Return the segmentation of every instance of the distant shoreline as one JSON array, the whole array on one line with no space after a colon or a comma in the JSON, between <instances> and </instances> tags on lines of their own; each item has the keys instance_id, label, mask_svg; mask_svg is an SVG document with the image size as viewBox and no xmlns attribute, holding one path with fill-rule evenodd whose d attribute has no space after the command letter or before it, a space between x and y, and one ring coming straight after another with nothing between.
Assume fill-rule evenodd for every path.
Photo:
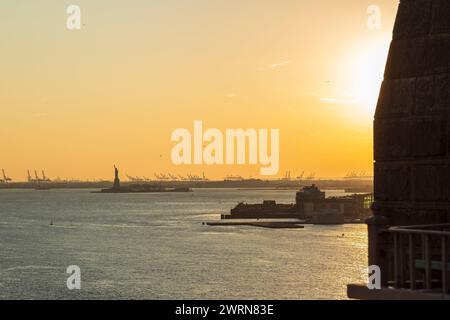
<instances>
[{"instance_id":1,"label":"distant shoreline","mask_svg":"<svg viewBox=\"0 0 450 320\"><path fill-rule=\"evenodd\" d=\"M229 181L165 181L153 181L142 184L146 184L170 188L217 188L261 191L270 190L297 190L304 186L315 184L326 190L345 190L348 192L372 192L373 188L373 182L369 180L346 180L327 180L295 181L269 180L271 181L257 180ZM89 182L77 181L69 182L47 182L43 183L21 182L4 183L0 184L0 190L5 189L37 189L41 190L56 189L98 189L109 188L113 185L112 181ZM122 182L122 185L127 186L132 185L134 182Z\"/></svg>"}]
</instances>

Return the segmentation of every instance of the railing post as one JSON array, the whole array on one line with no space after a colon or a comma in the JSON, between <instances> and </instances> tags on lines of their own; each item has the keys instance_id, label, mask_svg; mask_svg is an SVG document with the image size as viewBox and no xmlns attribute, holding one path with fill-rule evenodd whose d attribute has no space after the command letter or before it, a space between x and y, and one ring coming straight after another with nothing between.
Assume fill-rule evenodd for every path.
<instances>
[{"instance_id":1,"label":"railing post","mask_svg":"<svg viewBox=\"0 0 450 320\"><path fill-rule=\"evenodd\" d=\"M398 233L394 232L393 234L394 246L394 253L393 251L394 259L394 286L395 288L399 288L400 287L399 274L399 261L398 250L399 252L398 243Z\"/></svg>"},{"instance_id":2,"label":"railing post","mask_svg":"<svg viewBox=\"0 0 450 320\"><path fill-rule=\"evenodd\" d=\"M448 275L448 255L447 240L446 236L442 236L441 238L442 266L442 286L443 294L447 294L449 289L448 284L449 286L448 280L449 282Z\"/></svg>"},{"instance_id":3,"label":"railing post","mask_svg":"<svg viewBox=\"0 0 450 320\"><path fill-rule=\"evenodd\" d=\"M432 289L432 278L431 263L430 250L429 235L423 235L423 253L425 264L425 288L429 290Z\"/></svg>"},{"instance_id":4,"label":"railing post","mask_svg":"<svg viewBox=\"0 0 450 320\"><path fill-rule=\"evenodd\" d=\"M398 234L398 258L399 276L399 280L400 288L405 288L405 283L406 273L404 259L404 238L402 234Z\"/></svg>"},{"instance_id":5,"label":"railing post","mask_svg":"<svg viewBox=\"0 0 450 320\"><path fill-rule=\"evenodd\" d=\"M415 291L416 287L415 266L414 247L414 235L410 233L408 237L409 241L409 262L410 282L410 289Z\"/></svg>"}]
</instances>

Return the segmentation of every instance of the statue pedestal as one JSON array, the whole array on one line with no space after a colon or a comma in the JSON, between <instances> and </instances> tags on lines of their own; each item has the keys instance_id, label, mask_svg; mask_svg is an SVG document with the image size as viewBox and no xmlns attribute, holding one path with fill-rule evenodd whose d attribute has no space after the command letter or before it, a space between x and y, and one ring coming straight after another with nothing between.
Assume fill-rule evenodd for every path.
<instances>
[{"instance_id":1,"label":"statue pedestal","mask_svg":"<svg viewBox=\"0 0 450 320\"><path fill-rule=\"evenodd\" d=\"M120 189L120 180L117 178L115 178L114 181L113 189Z\"/></svg>"}]
</instances>

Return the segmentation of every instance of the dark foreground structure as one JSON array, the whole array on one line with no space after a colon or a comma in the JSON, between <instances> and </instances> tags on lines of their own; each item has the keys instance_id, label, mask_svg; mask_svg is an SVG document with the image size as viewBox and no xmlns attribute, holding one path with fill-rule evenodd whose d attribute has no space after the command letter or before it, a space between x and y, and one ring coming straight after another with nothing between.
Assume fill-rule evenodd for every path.
<instances>
[{"instance_id":1,"label":"dark foreground structure","mask_svg":"<svg viewBox=\"0 0 450 320\"><path fill-rule=\"evenodd\" d=\"M373 217L369 221L369 264L380 266L382 290L369 290L364 286L349 286L349 297L365 299L448 299L450 284L449 244L450 232L450 16L450 0L401 0L395 26L394 33L376 113L374 126L375 152L375 169Z\"/></svg>"}]
</instances>

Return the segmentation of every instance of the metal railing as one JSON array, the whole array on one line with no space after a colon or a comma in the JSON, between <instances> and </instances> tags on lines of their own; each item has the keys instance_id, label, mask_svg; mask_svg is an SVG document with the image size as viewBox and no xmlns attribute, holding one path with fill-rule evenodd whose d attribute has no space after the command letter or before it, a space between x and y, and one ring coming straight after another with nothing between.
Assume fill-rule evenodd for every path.
<instances>
[{"instance_id":1,"label":"metal railing","mask_svg":"<svg viewBox=\"0 0 450 320\"><path fill-rule=\"evenodd\" d=\"M389 263L389 270L394 274L390 274L389 279L397 289L408 288L412 290L426 290L448 294L450 286L449 244L450 236L450 224L442 224L438 225L424 225L397 227L392 227L386 230L388 234L392 237L393 248L391 252L393 256Z\"/></svg>"}]
</instances>

